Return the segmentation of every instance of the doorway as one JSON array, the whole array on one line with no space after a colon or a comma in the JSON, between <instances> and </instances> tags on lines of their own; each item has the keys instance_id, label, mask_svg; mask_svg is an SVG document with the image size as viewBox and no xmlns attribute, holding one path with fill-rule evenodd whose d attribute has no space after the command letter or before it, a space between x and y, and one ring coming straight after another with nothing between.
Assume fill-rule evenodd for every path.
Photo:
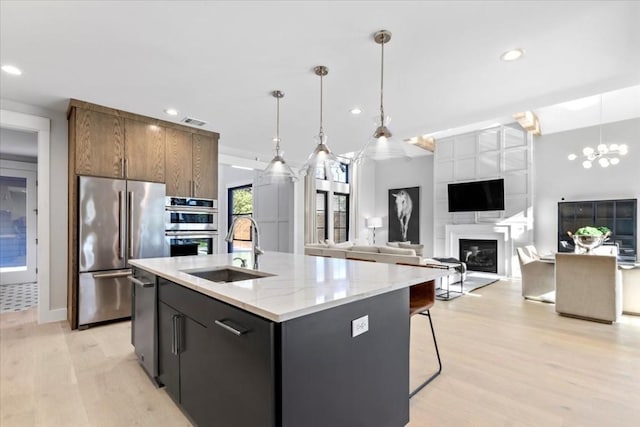
<instances>
[{"instance_id":1,"label":"doorway","mask_svg":"<svg viewBox=\"0 0 640 427\"><path fill-rule=\"evenodd\" d=\"M36 191L38 144L38 133L1 128L0 135L2 142L0 149L0 312L19 311L37 306L38 300L37 271L37 195Z\"/></svg>"},{"instance_id":2,"label":"doorway","mask_svg":"<svg viewBox=\"0 0 640 427\"><path fill-rule=\"evenodd\" d=\"M228 189L228 225L229 229L236 218L242 216L253 216L253 190L252 185L245 185L243 186L233 187ZM228 253L237 252L242 252L251 251L252 247L252 243L251 222L246 219L240 219L236 225L233 236L233 240L228 243L227 249Z\"/></svg>"}]
</instances>

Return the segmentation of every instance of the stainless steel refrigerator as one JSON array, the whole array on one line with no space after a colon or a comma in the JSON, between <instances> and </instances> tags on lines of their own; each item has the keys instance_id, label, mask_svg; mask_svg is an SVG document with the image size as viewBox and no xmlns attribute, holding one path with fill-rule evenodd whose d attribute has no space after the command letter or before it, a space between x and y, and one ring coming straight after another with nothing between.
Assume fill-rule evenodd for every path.
<instances>
[{"instance_id":1,"label":"stainless steel refrigerator","mask_svg":"<svg viewBox=\"0 0 640 427\"><path fill-rule=\"evenodd\" d=\"M78 261L79 265L78 314L78 323L79 327L98 322L131 316L131 291L129 259L169 256L169 251L164 234L165 224L165 184L92 177L79 177L79 228Z\"/></svg>"}]
</instances>

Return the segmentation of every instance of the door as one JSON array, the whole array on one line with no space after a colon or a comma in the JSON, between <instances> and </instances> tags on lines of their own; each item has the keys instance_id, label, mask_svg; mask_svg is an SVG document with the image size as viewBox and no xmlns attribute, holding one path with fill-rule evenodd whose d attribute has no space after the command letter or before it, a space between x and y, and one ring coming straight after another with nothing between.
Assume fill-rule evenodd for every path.
<instances>
[{"instance_id":1,"label":"door","mask_svg":"<svg viewBox=\"0 0 640 427\"><path fill-rule=\"evenodd\" d=\"M36 211L37 206L36 183L36 170L17 169L2 167L0 171L0 285L37 282L36 269L37 264L36 255Z\"/></svg>"},{"instance_id":2,"label":"door","mask_svg":"<svg viewBox=\"0 0 640 427\"><path fill-rule=\"evenodd\" d=\"M126 203L125 187L125 181L105 178L79 177L79 208L78 263L80 272L119 269L125 268L125 252L126 244L124 211Z\"/></svg>"},{"instance_id":3,"label":"door","mask_svg":"<svg viewBox=\"0 0 640 427\"><path fill-rule=\"evenodd\" d=\"M127 220L128 224L127 249L127 259L160 257L169 256L169 251L165 236L165 184L136 181L127 181Z\"/></svg>"}]
</instances>

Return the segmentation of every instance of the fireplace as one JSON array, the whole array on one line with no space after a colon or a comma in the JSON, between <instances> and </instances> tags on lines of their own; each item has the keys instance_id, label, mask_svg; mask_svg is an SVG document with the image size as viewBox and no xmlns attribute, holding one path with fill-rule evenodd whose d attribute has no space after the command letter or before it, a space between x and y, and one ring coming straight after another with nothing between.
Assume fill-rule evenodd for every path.
<instances>
[{"instance_id":1,"label":"fireplace","mask_svg":"<svg viewBox=\"0 0 640 427\"><path fill-rule=\"evenodd\" d=\"M475 239L459 239L459 259L467 264L467 270L492 273L498 273L498 256L497 240Z\"/></svg>"}]
</instances>

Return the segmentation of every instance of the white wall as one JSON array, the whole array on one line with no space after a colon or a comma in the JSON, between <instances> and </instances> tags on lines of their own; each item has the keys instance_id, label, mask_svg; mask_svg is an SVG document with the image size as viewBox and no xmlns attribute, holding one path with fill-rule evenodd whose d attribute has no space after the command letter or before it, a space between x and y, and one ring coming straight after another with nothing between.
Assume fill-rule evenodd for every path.
<instances>
[{"instance_id":1,"label":"white wall","mask_svg":"<svg viewBox=\"0 0 640 427\"><path fill-rule=\"evenodd\" d=\"M388 204L388 190L409 187L420 187L420 243L424 245L424 252L427 256L433 253L433 156L427 155L413 158L409 161L402 159L394 159L376 162L375 167L370 164L364 166L362 180L360 186L360 198L361 206L360 213L361 237L366 237L368 232L364 225L364 218L372 216L378 216L384 219L382 228L376 230L376 244L385 244L388 239L388 225L389 221ZM369 185L374 181L374 186Z\"/></svg>"},{"instance_id":2,"label":"white wall","mask_svg":"<svg viewBox=\"0 0 640 427\"><path fill-rule=\"evenodd\" d=\"M588 145L594 148L599 142L599 126L585 128L536 137L533 146L535 192L534 199L534 241L540 252L557 251L557 203L563 201L640 198L640 118L603 125L601 140L605 143L626 143L629 147L629 152L618 165L602 168L596 164L590 169L583 169L580 158L571 162L566 158L570 153L581 154L583 148Z\"/></svg>"},{"instance_id":3,"label":"white wall","mask_svg":"<svg viewBox=\"0 0 640 427\"><path fill-rule=\"evenodd\" d=\"M67 297L67 261L68 193L67 189L68 169L68 131L66 115L63 113L0 98L0 108L11 111L45 117L50 119L50 135L49 182L39 182L39 186L48 185L50 194L50 241L49 250L50 272L49 310L66 309Z\"/></svg>"}]
</instances>

